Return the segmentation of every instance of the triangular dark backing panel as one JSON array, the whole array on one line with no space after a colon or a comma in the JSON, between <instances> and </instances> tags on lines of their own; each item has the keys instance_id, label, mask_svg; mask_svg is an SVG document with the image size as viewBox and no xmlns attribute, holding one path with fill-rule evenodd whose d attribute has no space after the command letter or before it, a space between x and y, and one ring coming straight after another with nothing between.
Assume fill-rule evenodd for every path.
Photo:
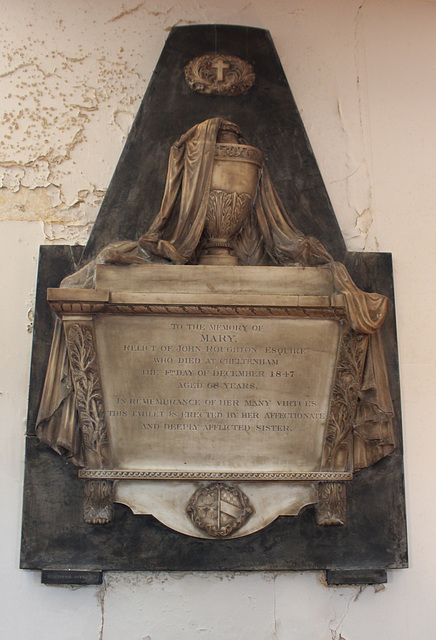
<instances>
[{"instance_id":1,"label":"triangular dark backing panel","mask_svg":"<svg viewBox=\"0 0 436 640\"><path fill-rule=\"evenodd\" d=\"M164 188L169 151L172 144L193 125L212 117L223 117L238 124L248 142L261 149L274 182L293 223L306 234L319 238L337 261L343 259L345 244L302 122L269 32L261 29L238 26L216 25L202 25L173 28L167 40L118 163L82 258L82 264L88 262L107 244L120 240L134 240L146 231L159 210ZM204 95L191 90L185 81L184 68L191 59L208 53L234 55L252 64L256 77L254 85L247 93L237 96Z\"/></svg>"}]
</instances>

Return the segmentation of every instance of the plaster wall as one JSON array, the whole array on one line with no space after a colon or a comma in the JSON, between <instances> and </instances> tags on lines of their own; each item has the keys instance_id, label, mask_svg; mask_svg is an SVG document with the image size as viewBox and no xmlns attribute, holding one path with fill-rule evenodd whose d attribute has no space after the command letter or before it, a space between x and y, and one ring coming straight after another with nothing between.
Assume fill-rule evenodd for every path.
<instances>
[{"instance_id":1,"label":"plaster wall","mask_svg":"<svg viewBox=\"0 0 436 640\"><path fill-rule=\"evenodd\" d=\"M434 602L436 558L434 543L434 461L436 437L433 425L436 354L433 326L436 298L433 291L435 241L436 91L436 2L432 0L275 0L216 0L213 5L199 0L124 0L44 0L3 0L0 46L0 242L1 246L0 385L1 428L0 467L2 493L0 635L4 639L165 640L244 638L252 640L306 640L429 639L435 637L436 609ZM107 574L103 587L61 588L41 586L39 573L18 571L26 406L38 247L41 243L84 243L171 25L212 22L250 25L270 30L295 97L349 249L393 252L400 354L410 559L411 569L389 572L386 587L326 588L321 574L161 574Z\"/></svg>"}]
</instances>

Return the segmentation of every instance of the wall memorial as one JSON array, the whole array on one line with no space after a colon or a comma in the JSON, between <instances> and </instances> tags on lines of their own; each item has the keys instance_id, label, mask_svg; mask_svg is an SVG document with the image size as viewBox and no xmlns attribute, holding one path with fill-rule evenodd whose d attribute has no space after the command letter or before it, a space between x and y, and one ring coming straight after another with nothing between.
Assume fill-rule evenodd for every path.
<instances>
[{"instance_id":1,"label":"wall memorial","mask_svg":"<svg viewBox=\"0 0 436 640\"><path fill-rule=\"evenodd\" d=\"M158 110L152 100L144 100L80 264L73 274L65 253L41 258L39 308L47 320L36 329L31 393L23 532L22 567L44 569L43 579L90 580L88 571L99 569L326 569L332 581L383 582L387 566L406 566L406 548L397 372L389 263L383 256L348 256L296 108L267 33L263 30L212 26L175 28L167 41L150 95L167 97L173 120ZM159 154L160 188L154 182L149 143L161 149L170 141L168 152ZM61 475L54 499L42 502L46 482ZM176 56L178 80L169 80L170 59ZM65 277L55 280L54 265L62 258ZM36 521L36 543L30 544L30 520ZM392 488L398 496L394 510L386 496ZM56 452L69 459L67 467L58 467ZM38 344L54 321L53 338ZM79 560L75 551L78 540L87 542ZM215 54L210 53L210 37L220 44ZM139 550L134 541L139 531L144 544ZM249 132L242 132L238 122L247 122ZM281 145L273 138L280 129Z\"/></svg>"}]
</instances>

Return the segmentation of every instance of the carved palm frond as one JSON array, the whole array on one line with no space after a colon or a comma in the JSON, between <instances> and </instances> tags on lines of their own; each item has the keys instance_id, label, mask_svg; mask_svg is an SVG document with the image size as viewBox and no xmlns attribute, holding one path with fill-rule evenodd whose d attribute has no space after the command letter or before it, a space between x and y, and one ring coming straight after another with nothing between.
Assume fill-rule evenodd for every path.
<instances>
[{"instance_id":1,"label":"carved palm frond","mask_svg":"<svg viewBox=\"0 0 436 640\"><path fill-rule=\"evenodd\" d=\"M85 451L91 453L93 460L100 460L100 464L104 467L105 453L104 449L108 446L108 433L104 415L104 407L97 362L97 355L95 350L93 333L91 327L75 324L69 327L67 341L70 364L76 392L76 405L80 420L81 430Z\"/></svg>"},{"instance_id":2,"label":"carved palm frond","mask_svg":"<svg viewBox=\"0 0 436 640\"><path fill-rule=\"evenodd\" d=\"M332 469L339 452L347 451L351 456L351 435L354 423L360 385L368 340L367 335L355 333L351 328L346 328L343 332L333 391L329 420L326 431L324 446L324 464L328 469Z\"/></svg>"}]
</instances>

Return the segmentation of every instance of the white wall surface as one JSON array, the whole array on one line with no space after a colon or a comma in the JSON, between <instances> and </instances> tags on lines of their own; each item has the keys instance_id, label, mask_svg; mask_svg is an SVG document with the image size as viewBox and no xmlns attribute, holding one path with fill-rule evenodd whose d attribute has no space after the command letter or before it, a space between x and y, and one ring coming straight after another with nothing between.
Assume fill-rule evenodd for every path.
<instances>
[{"instance_id":1,"label":"white wall surface","mask_svg":"<svg viewBox=\"0 0 436 640\"><path fill-rule=\"evenodd\" d=\"M0 637L9 640L41 638L48 640L176 640L240 638L250 640L430 640L436 636L435 479L436 432L433 422L436 373L434 262L436 239L436 1L432 0L217 0L213 4L202 0L93 0L3 0L0 4L0 95L4 113L0 113L0 241L1 245L0 384L1 429L0 466L2 494L0 564ZM140 573L106 575L104 587L43 587L38 573L18 571L25 423L31 343L31 323L39 244L85 242L134 117L171 25L216 22L269 28L301 113L349 249L391 251L394 259L403 407L410 569L389 572L386 587L327 588L320 574Z\"/></svg>"}]
</instances>

